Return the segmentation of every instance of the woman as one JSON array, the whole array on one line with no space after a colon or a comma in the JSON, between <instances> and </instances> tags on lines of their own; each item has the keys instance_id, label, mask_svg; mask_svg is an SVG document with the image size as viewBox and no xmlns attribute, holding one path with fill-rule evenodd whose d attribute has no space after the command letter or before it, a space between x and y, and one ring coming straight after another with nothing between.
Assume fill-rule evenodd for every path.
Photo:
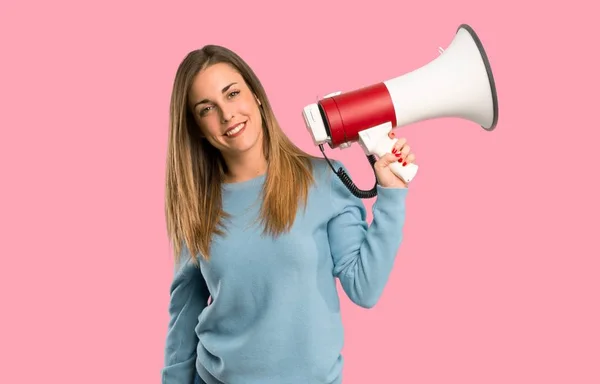
<instances>
[{"instance_id":1,"label":"woman","mask_svg":"<svg viewBox=\"0 0 600 384\"><path fill-rule=\"evenodd\" d=\"M343 332L335 279L339 279L344 291L353 302L365 308L374 306L383 291L401 242L405 213L406 186L387 166L394 161L412 162L415 158L405 140L399 140L394 152L379 159L375 165L378 196L373 208L373 223L368 227L365 208L361 200L353 196L332 172L327 163L300 150L286 137L278 123L262 85L250 67L235 53L225 48L212 45L188 54L177 71L172 95L166 185L166 212L169 238L174 244L176 268L170 292L169 321L162 378L163 384L220 383L234 384L341 383Z\"/></svg>"}]
</instances>

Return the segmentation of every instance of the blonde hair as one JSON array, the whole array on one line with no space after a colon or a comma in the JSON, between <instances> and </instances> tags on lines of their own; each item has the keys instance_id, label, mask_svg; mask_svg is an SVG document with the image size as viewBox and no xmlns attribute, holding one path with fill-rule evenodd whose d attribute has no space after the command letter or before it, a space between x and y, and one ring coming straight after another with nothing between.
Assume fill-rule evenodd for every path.
<instances>
[{"instance_id":1,"label":"blonde hair","mask_svg":"<svg viewBox=\"0 0 600 384\"><path fill-rule=\"evenodd\" d=\"M264 150L268 165L263 192L260 220L266 233L274 236L289 231L294 221L299 204L306 205L309 188L314 181L311 160L316 158L301 150L291 142L282 130L275 116L265 91L258 77L244 60L231 50L217 45L207 45L202 48L188 53L179 66L174 81L170 104L170 120L166 169L165 211L168 236L174 251L175 261L179 262L183 246L187 247L190 257L197 263L197 253L207 260L210 256L210 246L213 235L224 235L224 221L229 215L223 211L221 199L221 185L226 167L220 152L207 141L199 137L199 130L188 104L188 95L196 75L203 69L215 63L227 63L237 70L261 103L260 110L263 122Z\"/></svg>"}]
</instances>

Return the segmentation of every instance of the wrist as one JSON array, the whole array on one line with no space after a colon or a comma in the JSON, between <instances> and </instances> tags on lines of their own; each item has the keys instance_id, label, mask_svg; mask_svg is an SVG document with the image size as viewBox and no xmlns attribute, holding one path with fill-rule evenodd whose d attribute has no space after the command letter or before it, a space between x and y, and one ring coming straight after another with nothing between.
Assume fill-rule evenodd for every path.
<instances>
[{"instance_id":1,"label":"wrist","mask_svg":"<svg viewBox=\"0 0 600 384\"><path fill-rule=\"evenodd\" d=\"M408 188L408 184L399 179L398 180L391 183L378 183L378 186L385 189L403 189Z\"/></svg>"}]
</instances>

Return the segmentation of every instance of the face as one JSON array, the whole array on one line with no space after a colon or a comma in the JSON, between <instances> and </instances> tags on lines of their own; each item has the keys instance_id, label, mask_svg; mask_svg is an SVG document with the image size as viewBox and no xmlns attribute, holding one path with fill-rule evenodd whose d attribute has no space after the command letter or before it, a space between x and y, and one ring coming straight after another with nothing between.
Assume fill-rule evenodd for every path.
<instances>
[{"instance_id":1,"label":"face","mask_svg":"<svg viewBox=\"0 0 600 384\"><path fill-rule=\"evenodd\" d=\"M190 93L189 102L194 116L203 136L226 156L234 156L252 150L261 150L262 138L262 121L259 106L259 102L242 77L231 65L219 63L210 66L201 71L195 78Z\"/></svg>"}]
</instances>

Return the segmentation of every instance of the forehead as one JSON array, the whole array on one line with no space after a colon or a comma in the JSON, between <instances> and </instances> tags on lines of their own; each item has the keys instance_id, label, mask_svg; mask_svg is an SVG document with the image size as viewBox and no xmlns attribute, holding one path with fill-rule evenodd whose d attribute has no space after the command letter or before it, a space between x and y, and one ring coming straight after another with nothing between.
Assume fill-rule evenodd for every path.
<instances>
[{"instance_id":1,"label":"forehead","mask_svg":"<svg viewBox=\"0 0 600 384\"><path fill-rule=\"evenodd\" d=\"M232 83L235 82L241 85L244 81L243 78L235 68L228 64L224 63L216 63L204 69L197 74L193 82L191 90L191 96L196 99L218 97L222 92L223 88Z\"/></svg>"}]
</instances>

